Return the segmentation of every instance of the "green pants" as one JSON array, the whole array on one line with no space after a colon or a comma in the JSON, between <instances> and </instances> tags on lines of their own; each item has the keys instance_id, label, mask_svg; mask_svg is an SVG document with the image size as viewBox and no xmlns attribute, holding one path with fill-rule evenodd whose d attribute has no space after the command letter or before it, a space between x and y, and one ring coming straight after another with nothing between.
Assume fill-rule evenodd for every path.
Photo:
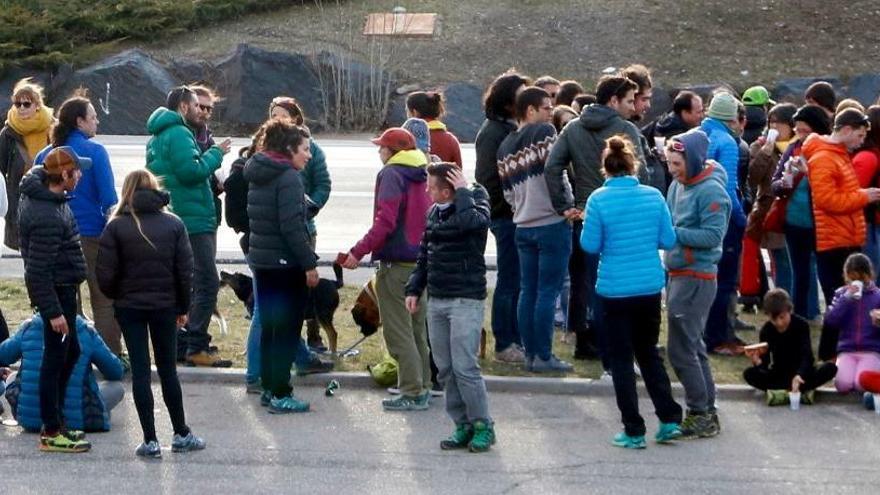
<instances>
[{"instance_id":1,"label":"green pants","mask_svg":"<svg viewBox=\"0 0 880 495\"><path fill-rule=\"evenodd\" d=\"M412 396L420 395L431 387L431 374L426 322L426 301L424 297L420 300L419 311L415 314L410 314L405 308L405 286L413 269L413 265L385 262L381 262L377 273L376 286L380 315L386 346L390 354L398 363L398 387L403 395Z\"/></svg>"}]
</instances>

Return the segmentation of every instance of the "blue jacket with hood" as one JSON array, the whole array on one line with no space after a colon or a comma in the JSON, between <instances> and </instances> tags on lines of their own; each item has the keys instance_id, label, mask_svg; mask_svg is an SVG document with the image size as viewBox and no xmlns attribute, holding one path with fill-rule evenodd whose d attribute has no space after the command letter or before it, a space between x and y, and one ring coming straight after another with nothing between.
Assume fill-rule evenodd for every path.
<instances>
[{"instance_id":1,"label":"blue jacket with hood","mask_svg":"<svg viewBox=\"0 0 880 495\"><path fill-rule=\"evenodd\" d=\"M724 122L713 118L705 118L700 127L708 136L709 142L707 153L707 159L715 161L723 167L727 177L726 190L731 203L731 222L744 229L747 220L738 194L738 172L740 156L739 151L739 146L731 131Z\"/></svg>"}]
</instances>

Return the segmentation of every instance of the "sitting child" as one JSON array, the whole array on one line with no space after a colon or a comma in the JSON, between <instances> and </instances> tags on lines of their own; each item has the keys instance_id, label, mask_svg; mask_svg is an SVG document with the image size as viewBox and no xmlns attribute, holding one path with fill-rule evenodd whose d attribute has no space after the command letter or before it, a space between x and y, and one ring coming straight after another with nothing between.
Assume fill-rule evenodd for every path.
<instances>
[{"instance_id":1,"label":"sitting child","mask_svg":"<svg viewBox=\"0 0 880 495\"><path fill-rule=\"evenodd\" d=\"M110 431L110 410L121 401L125 389L119 381L123 375L123 366L118 357L110 351L97 332L86 319L78 315L76 334L80 348L80 355L75 365L68 384L63 414L67 426L70 430L91 431ZM40 411L39 382L43 351L43 321L38 314L22 323L18 331L0 345L0 367L22 360L18 373L12 373L5 381L5 395L13 415L26 431L39 432L42 425ZM103 382L99 388L92 369L93 362L108 382Z\"/></svg>"},{"instance_id":2,"label":"sitting child","mask_svg":"<svg viewBox=\"0 0 880 495\"><path fill-rule=\"evenodd\" d=\"M859 383L859 375L866 371L880 371L880 329L872 317L872 310L880 308L880 291L874 283L873 268L868 256L859 253L848 256L844 266L844 272L848 285L837 289L832 303L825 316L825 323L839 330L837 365L838 372L834 382L838 392L862 391L862 387Z\"/></svg>"},{"instance_id":3,"label":"sitting child","mask_svg":"<svg viewBox=\"0 0 880 495\"><path fill-rule=\"evenodd\" d=\"M747 347L746 353L755 365L743 371L743 377L748 384L760 390L767 391L767 405L782 405L788 401L788 392L802 392L801 401L806 404L812 403L814 390L834 377L837 369L833 363L825 363L815 366L808 323L799 316L792 314L793 306L788 293L782 289L773 289L766 294L763 301L763 310L769 319L760 330L759 340L767 346L757 349Z\"/></svg>"}]
</instances>

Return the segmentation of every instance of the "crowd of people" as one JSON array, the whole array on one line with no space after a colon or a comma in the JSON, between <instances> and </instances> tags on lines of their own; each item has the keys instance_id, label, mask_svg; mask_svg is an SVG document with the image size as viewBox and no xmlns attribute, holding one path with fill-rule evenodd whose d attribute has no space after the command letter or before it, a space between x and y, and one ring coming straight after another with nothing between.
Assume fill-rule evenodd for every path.
<instances>
[{"instance_id":1,"label":"crowd of people","mask_svg":"<svg viewBox=\"0 0 880 495\"><path fill-rule=\"evenodd\" d=\"M559 323L574 340L576 360L597 360L612 381L623 427L611 443L623 448L646 448L646 425L639 412L636 376L641 375L659 418L656 443L712 437L721 432L710 354L727 357L745 355L753 365L743 372L743 381L765 392L768 405L813 403L815 389L832 380L840 393L860 392L867 408L880 390L880 295L875 268L880 258L880 107L836 98L832 85L818 81L805 92L803 106L772 101L766 88L756 85L740 95L722 87L705 100L689 90L676 94L671 112L647 123L653 95L651 71L638 63L600 78L591 94L578 82L506 72L490 83L483 100L486 118L476 135L476 184L466 182L459 140L445 127L443 93L417 91L406 97L407 121L373 139L382 165L376 177L372 226L337 262L355 270L368 255L378 266L373 280L386 348L399 367L397 385L381 405L387 411L420 411L445 392L446 409L456 428L440 448L487 452L496 440L478 357L487 291L485 248L491 230L497 249L497 277L490 310L495 359L534 373L567 373L574 367L554 354L554 326ZM290 375L331 371L334 365L314 352L324 346L316 321L305 321L309 290L318 284L315 218L332 194L325 154L311 136L303 110L294 98L280 96L269 102L267 117L221 183L217 173L232 141L215 142L209 124L218 96L205 84L175 87L149 118L145 167L127 175L117 198L110 154L96 140L99 118L86 92L75 93L55 111L44 104L42 87L27 78L15 85L5 126L0 133L0 212L6 217L5 245L22 252L28 296L37 313L10 336L0 312L0 367L22 361L17 373L0 368L0 387L25 430L40 432L40 450L83 453L92 447L84 433L110 429L110 411L124 396L118 380L130 369L133 397L144 437L135 454L156 459L162 452L156 432L150 368L150 345L173 429L172 451L203 450L207 443L188 428L176 365L231 367L212 344L208 326L218 301L217 228L223 220L241 235L241 246L252 272L254 301L247 350L246 387L272 415L307 412L311 405L294 394ZM747 311L759 306L768 318L753 345L737 338L739 304ZM816 363L809 324L820 315L819 288L826 305ZM674 397L664 358L684 387L684 409ZM84 318L79 290L86 281L94 319ZM666 357L660 342L664 305L667 325ZM92 363L108 381L97 384Z\"/></svg>"}]
</instances>

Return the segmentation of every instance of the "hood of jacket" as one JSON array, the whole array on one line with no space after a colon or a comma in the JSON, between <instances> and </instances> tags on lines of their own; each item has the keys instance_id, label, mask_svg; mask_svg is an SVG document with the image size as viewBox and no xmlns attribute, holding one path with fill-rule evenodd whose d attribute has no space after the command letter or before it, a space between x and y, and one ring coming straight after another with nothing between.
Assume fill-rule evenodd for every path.
<instances>
[{"instance_id":1,"label":"hood of jacket","mask_svg":"<svg viewBox=\"0 0 880 495\"><path fill-rule=\"evenodd\" d=\"M671 137L688 131L689 127L684 122L677 114L671 112L660 118L657 122L655 129L656 135Z\"/></svg>"},{"instance_id":2,"label":"hood of jacket","mask_svg":"<svg viewBox=\"0 0 880 495\"><path fill-rule=\"evenodd\" d=\"M808 159L818 153L823 151L832 153L847 157L849 153L845 145L840 143L831 142L827 136L823 136L816 134L811 134L804 142L801 150L803 155Z\"/></svg>"},{"instance_id":3,"label":"hood of jacket","mask_svg":"<svg viewBox=\"0 0 880 495\"><path fill-rule=\"evenodd\" d=\"M596 104L592 104L584 109L579 118L585 128L592 131L597 131L611 126L618 121L623 121L622 116L615 110L605 105Z\"/></svg>"},{"instance_id":4,"label":"hood of jacket","mask_svg":"<svg viewBox=\"0 0 880 495\"><path fill-rule=\"evenodd\" d=\"M179 125L186 125L184 118L177 112L163 107L159 107L151 114L147 121L147 131L152 135L157 135L168 128Z\"/></svg>"},{"instance_id":5,"label":"hood of jacket","mask_svg":"<svg viewBox=\"0 0 880 495\"><path fill-rule=\"evenodd\" d=\"M279 161L261 152L253 155L246 163L243 172L244 177L248 182L252 182L256 184L265 184L270 182L275 179L286 171L292 169L292 164L288 161Z\"/></svg>"},{"instance_id":6,"label":"hood of jacket","mask_svg":"<svg viewBox=\"0 0 880 495\"><path fill-rule=\"evenodd\" d=\"M161 190L145 189L137 189L134 193L132 200L131 207L136 213L152 213L160 211L164 207L168 205L170 201L170 195L166 192ZM125 211L130 211L127 207Z\"/></svg>"},{"instance_id":7,"label":"hood of jacket","mask_svg":"<svg viewBox=\"0 0 880 495\"><path fill-rule=\"evenodd\" d=\"M685 133L676 136L675 140L679 142L685 146L686 168L688 183L693 179L697 178L705 170L709 143L708 135L700 129L693 129Z\"/></svg>"},{"instance_id":8,"label":"hood of jacket","mask_svg":"<svg viewBox=\"0 0 880 495\"><path fill-rule=\"evenodd\" d=\"M387 167L392 166L396 166L396 172L410 182L427 182L427 173L426 169L427 161L425 154L419 150L405 150L396 153L389 159L385 165Z\"/></svg>"},{"instance_id":9,"label":"hood of jacket","mask_svg":"<svg viewBox=\"0 0 880 495\"><path fill-rule=\"evenodd\" d=\"M722 131L734 137L737 137L732 130L723 122L717 119L708 117L701 122L700 128L708 135L710 135L714 132Z\"/></svg>"},{"instance_id":10,"label":"hood of jacket","mask_svg":"<svg viewBox=\"0 0 880 495\"><path fill-rule=\"evenodd\" d=\"M701 172L687 181L684 185L688 187L696 185L708 180L713 180L718 183L719 183L722 188L726 187L727 179L727 174L723 167L718 163L712 160L707 160Z\"/></svg>"},{"instance_id":11,"label":"hood of jacket","mask_svg":"<svg viewBox=\"0 0 880 495\"><path fill-rule=\"evenodd\" d=\"M20 186L20 193L30 198L49 201L64 202L69 199L65 194L52 192L45 183L47 173L43 167L34 167L31 172L26 175L22 180Z\"/></svg>"}]
</instances>

